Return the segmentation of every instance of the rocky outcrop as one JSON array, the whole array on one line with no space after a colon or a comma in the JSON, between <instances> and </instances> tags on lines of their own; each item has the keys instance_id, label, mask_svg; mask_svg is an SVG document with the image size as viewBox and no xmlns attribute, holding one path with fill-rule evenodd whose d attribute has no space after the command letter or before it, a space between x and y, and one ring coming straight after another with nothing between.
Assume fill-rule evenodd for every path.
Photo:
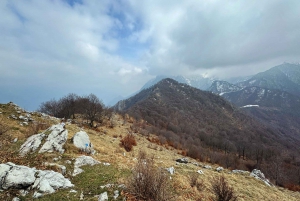
<instances>
[{"instance_id":1,"label":"rocky outcrop","mask_svg":"<svg viewBox=\"0 0 300 201\"><path fill-rule=\"evenodd\" d=\"M19 150L21 156L25 156L27 153L36 151L39 147L41 145L43 138L44 140L45 134L41 133L42 134L38 134L30 136L22 146L21 145L20 152Z\"/></svg>"},{"instance_id":2,"label":"rocky outcrop","mask_svg":"<svg viewBox=\"0 0 300 201\"><path fill-rule=\"evenodd\" d=\"M255 169L254 168L250 174L250 176L251 176L257 179L262 181L268 186L275 186L266 178L265 178L264 174L259 170Z\"/></svg>"},{"instance_id":3,"label":"rocky outcrop","mask_svg":"<svg viewBox=\"0 0 300 201\"><path fill-rule=\"evenodd\" d=\"M75 176L83 172L83 170L79 167L86 165L93 165L91 166L98 164L100 164L100 162L96 160L89 156L81 156L77 158L76 159L74 165L74 169L73 176Z\"/></svg>"},{"instance_id":4,"label":"rocky outcrop","mask_svg":"<svg viewBox=\"0 0 300 201\"><path fill-rule=\"evenodd\" d=\"M46 170L37 170L34 168L30 168L26 166L16 165L12 163L7 163L5 164L0 164L0 189L6 190L9 189L35 189L34 197L40 197L46 194L52 193L56 190L60 188L67 188L75 186L67 179L61 174L57 172Z\"/></svg>"},{"instance_id":5,"label":"rocky outcrop","mask_svg":"<svg viewBox=\"0 0 300 201\"><path fill-rule=\"evenodd\" d=\"M63 125L59 124L58 125L54 125L44 132L48 131L52 131L51 132L48 136L45 143L44 144L41 148L39 152L40 153L48 152L52 152L57 151L62 154L64 151L63 146L67 140L68 135L68 131L64 129Z\"/></svg>"}]
</instances>

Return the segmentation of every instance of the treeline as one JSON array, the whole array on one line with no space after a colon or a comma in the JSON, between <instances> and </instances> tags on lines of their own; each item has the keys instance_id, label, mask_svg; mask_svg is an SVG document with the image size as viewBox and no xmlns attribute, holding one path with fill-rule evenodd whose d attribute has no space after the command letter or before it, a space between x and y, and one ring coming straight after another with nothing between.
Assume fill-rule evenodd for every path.
<instances>
[{"instance_id":1,"label":"treeline","mask_svg":"<svg viewBox=\"0 0 300 201\"><path fill-rule=\"evenodd\" d=\"M96 95L92 94L84 96L80 96L73 93L71 93L63 97L58 100L53 99L42 103L41 104L38 110L43 113L54 116L58 118L75 119L78 114L89 121L91 127L96 120L101 123L103 116L111 114L111 109L105 107L103 103Z\"/></svg>"}]
</instances>

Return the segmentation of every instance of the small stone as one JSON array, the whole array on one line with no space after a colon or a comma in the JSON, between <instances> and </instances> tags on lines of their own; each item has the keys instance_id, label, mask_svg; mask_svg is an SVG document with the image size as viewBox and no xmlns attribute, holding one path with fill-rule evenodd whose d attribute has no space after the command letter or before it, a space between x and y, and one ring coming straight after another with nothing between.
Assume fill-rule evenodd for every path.
<instances>
[{"instance_id":1,"label":"small stone","mask_svg":"<svg viewBox=\"0 0 300 201\"><path fill-rule=\"evenodd\" d=\"M100 194L98 200L99 201L108 201L108 197L107 192L103 192L105 193Z\"/></svg>"},{"instance_id":2,"label":"small stone","mask_svg":"<svg viewBox=\"0 0 300 201\"><path fill-rule=\"evenodd\" d=\"M169 167L171 168L166 168L166 169L171 175L175 174L175 168L173 167Z\"/></svg>"},{"instance_id":3,"label":"small stone","mask_svg":"<svg viewBox=\"0 0 300 201\"><path fill-rule=\"evenodd\" d=\"M43 196L43 194L36 191L35 190L33 197L34 198L39 198Z\"/></svg>"},{"instance_id":4,"label":"small stone","mask_svg":"<svg viewBox=\"0 0 300 201\"><path fill-rule=\"evenodd\" d=\"M224 170L224 168L222 167L218 167L217 166L216 171L220 172Z\"/></svg>"},{"instance_id":5,"label":"small stone","mask_svg":"<svg viewBox=\"0 0 300 201\"><path fill-rule=\"evenodd\" d=\"M201 174L205 174L204 173L202 170L198 170L197 173Z\"/></svg>"}]
</instances>

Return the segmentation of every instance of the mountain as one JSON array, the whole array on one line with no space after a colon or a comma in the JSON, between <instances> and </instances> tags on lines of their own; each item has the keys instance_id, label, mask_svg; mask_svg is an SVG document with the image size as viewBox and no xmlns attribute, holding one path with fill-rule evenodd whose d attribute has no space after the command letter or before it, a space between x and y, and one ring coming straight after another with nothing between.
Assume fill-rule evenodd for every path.
<instances>
[{"instance_id":1,"label":"mountain","mask_svg":"<svg viewBox=\"0 0 300 201\"><path fill-rule=\"evenodd\" d=\"M250 114L261 122L271 127L276 128L279 132L284 134L291 141L296 141L300 144L300 127L299 123L300 119L300 97L293 94L287 92L274 89L269 89L258 87L247 87L241 90L222 94L222 97L229 101L235 105L241 107ZM257 107L248 107L252 105L259 106Z\"/></svg>"},{"instance_id":2,"label":"mountain","mask_svg":"<svg viewBox=\"0 0 300 201\"><path fill-rule=\"evenodd\" d=\"M226 81L225 81L215 80L217 81L213 81L212 85L208 88L208 91L210 91L214 93L214 94L218 94L221 95L225 93L237 91L242 89L242 88L236 85L230 83Z\"/></svg>"},{"instance_id":3,"label":"mountain","mask_svg":"<svg viewBox=\"0 0 300 201\"><path fill-rule=\"evenodd\" d=\"M177 81L177 82L186 84L193 87L203 90L206 90L212 83L214 79L215 78L210 78L203 76L194 76L190 77L178 76L171 76L159 75L161 76L157 76L153 79L148 81L141 89L141 90L146 89L154 85L160 81L166 78L170 78Z\"/></svg>"},{"instance_id":4,"label":"mountain","mask_svg":"<svg viewBox=\"0 0 300 201\"><path fill-rule=\"evenodd\" d=\"M297 151L298 145L286 139L286 136L276 130L272 129L243 113L241 109L235 107L221 97L210 92L202 91L171 79L165 79L145 90L128 99L118 102L115 107L119 111L126 113L138 120L145 120L150 132L158 133L161 138L171 143L188 150L190 152L201 147L214 147L221 150L226 149L238 151L241 145L254 148L259 147L263 149L276 149L280 147L286 150L285 146ZM253 152L249 151L249 158L254 157Z\"/></svg>"},{"instance_id":5,"label":"mountain","mask_svg":"<svg viewBox=\"0 0 300 201\"><path fill-rule=\"evenodd\" d=\"M278 66L276 66L264 72L259 73L253 76L252 78L242 82L236 84L240 87L243 88L251 86L256 86L264 88L273 89L277 89L279 90L288 92L298 96L300 96L300 65L298 64L293 64L285 63Z\"/></svg>"}]
</instances>

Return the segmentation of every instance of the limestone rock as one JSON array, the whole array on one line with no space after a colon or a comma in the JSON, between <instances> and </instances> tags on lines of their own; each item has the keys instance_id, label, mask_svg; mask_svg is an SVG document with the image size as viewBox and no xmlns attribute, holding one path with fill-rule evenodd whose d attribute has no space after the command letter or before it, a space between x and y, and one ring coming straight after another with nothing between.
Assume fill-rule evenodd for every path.
<instances>
[{"instance_id":1,"label":"limestone rock","mask_svg":"<svg viewBox=\"0 0 300 201\"><path fill-rule=\"evenodd\" d=\"M67 179L63 177L63 175L57 172L52 171L48 170L43 171L39 170L38 172L37 170L37 177L32 188L34 188L43 193L52 193L56 190L60 188L67 188L75 186Z\"/></svg>"},{"instance_id":2,"label":"limestone rock","mask_svg":"<svg viewBox=\"0 0 300 201\"><path fill-rule=\"evenodd\" d=\"M166 168L166 169L172 176L175 172L175 168L173 167L169 167L171 168Z\"/></svg>"},{"instance_id":3,"label":"limestone rock","mask_svg":"<svg viewBox=\"0 0 300 201\"><path fill-rule=\"evenodd\" d=\"M83 170L79 167L86 165L93 165L91 166L98 164L100 164L100 162L96 160L89 156L81 156L77 158L76 159L74 165L74 169L73 176L75 176L83 172Z\"/></svg>"},{"instance_id":4,"label":"limestone rock","mask_svg":"<svg viewBox=\"0 0 300 201\"><path fill-rule=\"evenodd\" d=\"M187 164L188 163L188 159L186 158L179 158L181 159L177 159L176 162L180 163L184 163Z\"/></svg>"},{"instance_id":5,"label":"limestone rock","mask_svg":"<svg viewBox=\"0 0 300 201\"><path fill-rule=\"evenodd\" d=\"M5 178L3 178L2 189L15 188L25 188L30 186L34 183L35 179L35 174L36 170L25 166L19 166L15 165L9 170L5 176Z\"/></svg>"},{"instance_id":6,"label":"limestone rock","mask_svg":"<svg viewBox=\"0 0 300 201\"><path fill-rule=\"evenodd\" d=\"M250 174L250 176L251 176L257 179L262 181L268 186L275 186L266 178L265 178L264 174L259 170L255 169L254 168Z\"/></svg>"},{"instance_id":7,"label":"limestone rock","mask_svg":"<svg viewBox=\"0 0 300 201\"><path fill-rule=\"evenodd\" d=\"M22 146L21 145L20 152L19 150L21 156L25 156L28 152L32 151L32 152L38 149L41 143L45 136L45 134L41 133L42 134L38 134L30 136Z\"/></svg>"},{"instance_id":8,"label":"limestone rock","mask_svg":"<svg viewBox=\"0 0 300 201\"><path fill-rule=\"evenodd\" d=\"M105 193L100 194L98 200L99 201L108 201L108 197L107 192L103 192Z\"/></svg>"},{"instance_id":9,"label":"limestone rock","mask_svg":"<svg viewBox=\"0 0 300 201\"><path fill-rule=\"evenodd\" d=\"M205 174L204 173L202 170L198 170L197 173L201 174Z\"/></svg>"},{"instance_id":10,"label":"limestone rock","mask_svg":"<svg viewBox=\"0 0 300 201\"><path fill-rule=\"evenodd\" d=\"M218 167L217 166L216 171L220 172L224 170L224 168L222 167Z\"/></svg>"},{"instance_id":11,"label":"limestone rock","mask_svg":"<svg viewBox=\"0 0 300 201\"><path fill-rule=\"evenodd\" d=\"M59 125L54 125L48 129L51 131L51 132L46 140L46 141L40 150L39 153L50 152L58 151L60 153L64 153L64 149L62 148L65 143L67 140L68 135L68 131L64 129L62 125L58 124Z\"/></svg>"},{"instance_id":12,"label":"limestone rock","mask_svg":"<svg viewBox=\"0 0 300 201\"><path fill-rule=\"evenodd\" d=\"M75 146L80 149L84 149L88 147L89 147L91 142L90 143L89 137L85 131L80 131L78 132L74 135L72 139L74 144L74 146Z\"/></svg>"},{"instance_id":13,"label":"limestone rock","mask_svg":"<svg viewBox=\"0 0 300 201\"><path fill-rule=\"evenodd\" d=\"M204 165L203 168L208 169L212 169L212 167L208 165Z\"/></svg>"}]
</instances>

